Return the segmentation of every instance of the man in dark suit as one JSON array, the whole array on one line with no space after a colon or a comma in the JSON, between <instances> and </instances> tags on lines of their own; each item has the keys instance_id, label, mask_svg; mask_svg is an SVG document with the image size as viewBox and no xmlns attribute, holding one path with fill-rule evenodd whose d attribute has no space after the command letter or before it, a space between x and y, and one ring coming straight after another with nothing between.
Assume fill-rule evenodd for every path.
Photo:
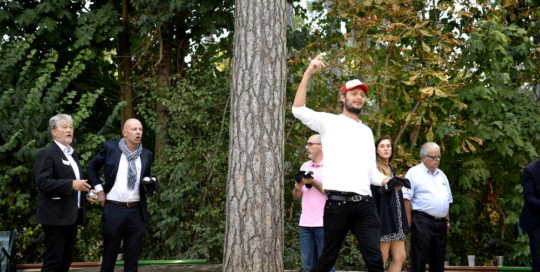
<instances>
[{"instance_id":1,"label":"man in dark suit","mask_svg":"<svg viewBox=\"0 0 540 272\"><path fill-rule=\"evenodd\" d=\"M91 187L85 180L81 180L82 172L77 154L70 145L73 139L73 120L71 116L64 114L59 114L50 118L49 123L54 142L39 152L36 158L34 170L39 193L37 210L35 219L37 223L41 224L45 235L45 249L42 271L68 271L72 262L78 225L86 225L85 194ZM98 198L87 198L92 203Z\"/></svg>"},{"instance_id":2,"label":"man in dark suit","mask_svg":"<svg viewBox=\"0 0 540 272\"><path fill-rule=\"evenodd\" d=\"M524 204L520 218L520 227L528 233L529 239L532 262L532 271L540 271L540 160L531 163L524 168L522 181L524 200Z\"/></svg>"},{"instance_id":3,"label":"man in dark suit","mask_svg":"<svg viewBox=\"0 0 540 272\"><path fill-rule=\"evenodd\" d=\"M104 208L102 218L102 222L104 241L103 261L101 267L101 271L113 271L120 245L123 239L124 251L124 271L137 271L138 265L138 259L142 244L142 240L145 230L145 224L148 219L147 200L144 188L140 184L142 178L151 176L151 167L153 155L149 150L143 148L141 142L143 131L141 122L136 119L128 119L125 123L122 131L123 137L120 141L108 141L103 144L103 148L92 160L88 166L89 180L98 193L98 200ZM99 171L102 167L106 178L103 185L100 179Z\"/></svg>"}]
</instances>

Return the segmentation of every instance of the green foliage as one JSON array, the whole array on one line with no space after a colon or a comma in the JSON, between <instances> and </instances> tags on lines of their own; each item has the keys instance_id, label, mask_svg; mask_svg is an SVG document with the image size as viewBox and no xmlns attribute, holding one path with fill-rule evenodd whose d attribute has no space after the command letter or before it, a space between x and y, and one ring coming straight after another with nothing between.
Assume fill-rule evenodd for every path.
<instances>
[{"instance_id":1,"label":"green foliage","mask_svg":"<svg viewBox=\"0 0 540 272\"><path fill-rule=\"evenodd\" d=\"M219 35L223 34L225 30L233 30L232 12L234 1L230 0L203 0L199 1L181 0L171 2L166 0L133 0L132 3L135 8L142 12L137 21L137 27L142 34L150 33L169 23L175 24L183 30L190 30L190 33L182 33L183 36L188 36L200 42L204 36L216 34Z\"/></svg>"},{"instance_id":2,"label":"green foliage","mask_svg":"<svg viewBox=\"0 0 540 272\"><path fill-rule=\"evenodd\" d=\"M535 68L529 57L534 50L534 46L523 30L513 25L506 26L490 21L478 21L478 28L463 45L461 57L458 66L464 86L459 90L459 100L468 105L468 109L456 116L464 132L471 137L466 137L460 146L454 146L455 153L450 153L448 158L454 164L448 164L450 171L449 178L459 180L454 193L463 197L465 201L456 201L451 210L453 216L463 224L455 231L456 238L450 240L452 250L451 257L465 263L462 252L471 252L479 256L480 263L489 263L494 256L506 254L509 264L524 265L528 263L525 236L518 234L517 221L523 204L521 185L521 168L534 159L537 154L540 140L540 111L527 76ZM469 144L471 139L480 139L483 144L480 149ZM525 50L514 50L521 47Z\"/></svg>"},{"instance_id":3,"label":"green foliage","mask_svg":"<svg viewBox=\"0 0 540 272\"><path fill-rule=\"evenodd\" d=\"M37 59L33 45L34 37L28 35L23 42L13 41L4 45L4 50L0 51L2 82L0 89L2 98L0 116L1 123L0 170L3 174L0 178L1 191L0 196L1 218L0 229L17 230L17 260L27 262L36 262L41 255L42 232L40 226L34 226L33 221L37 198L37 189L34 185L33 165L35 156L39 150L52 142L48 126L48 118L60 112L72 113L74 120L76 137L74 142L75 149L82 154L83 165L88 156L84 154L85 147L96 143L91 140L103 140L92 138L90 134L85 135L87 142L77 137L81 129L91 116L95 102L103 91L99 89L88 93L79 93L70 90L71 83L85 71L85 63L90 62L94 56L90 50L81 50L70 63L62 67L58 63L58 53L54 50L45 53L42 60ZM11 58L24 62L25 66L19 67Z\"/></svg>"},{"instance_id":4,"label":"green foliage","mask_svg":"<svg viewBox=\"0 0 540 272\"><path fill-rule=\"evenodd\" d=\"M75 140L73 144L80 157L83 169L101 147L102 141L120 138L118 115L127 102L120 102L115 66L111 59L112 41L122 29L117 23L119 15L112 5L117 2L96 1L87 6L82 2L57 1L0 2L0 26L7 30L2 39L0 61L2 133L0 165L4 173L0 180L2 188L0 204L3 218L0 229L17 229L18 262L40 262L43 248L41 228L32 222L38 193L34 186L26 186L34 183L32 167L35 154L51 140L46 126L48 118L59 112L71 113L75 120ZM189 48L201 54L191 56L198 63L206 63L204 67L192 68L188 80L179 80L175 75L173 87L164 97L156 97L154 82L151 87L143 85L156 80L146 59L154 61L153 56L148 57L145 43L152 39L156 25L154 19L159 19L161 23L176 24L186 33L176 32L178 40L200 39L211 34L222 34L223 30L232 28L232 1L215 1L162 3L152 2L160 6L146 5L139 10L128 10L127 19L142 26L151 21L149 29L133 29L145 37L133 35L133 46L144 61L134 62L142 70L134 74L138 81L135 97L138 113L145 126L144 146L153 151L153 137L158 129L155 120L155 103L158 99L169 107L171 115L170 144L164 151L171 155L162 161L155 161L155 171L165 181L160 201L157 197L150 202L152 218L156 217L157 227L149 226L150 239L159 238L162 244L145 241L149 246L160 250L148 251L148 258L206 258L214 262L220 262L223 243L228 125L228 93L226 75L216 69L204 70L218 63L221 70L230 53L222 50L231 42L224 37L221 44L208 44ZM91 224L79 230L75 260L97 260L101 253L100 207L91 204L88 215ZM180 27L187 14L189 25ZM176 148L186 149L181 153L177 153ZM132 1L138 8L141 1ZM178 217L168 217L178 211ZM216 139L215 131L222 131ZM141 16L142 9L149 12ZM150 48L152 52L158 52L157 48ZM210 12L214 20L208 20ZM171 8L162 10L163 5Z\"/></svg>"},{"instance_id":5,"label":"green foliage","mask_svg":"<svg viewBox=\"0 0 540 272\"><path fill-rule=\"evenodd\" d=\"M122 29L120 26L112 24L119 16L116 10L113 9L112 5L106 4L92 10L92 12L84 13L79 17L77 22L79 26L76 30L75 35L77 39L73 46L76 48L87 47L94 43L102 43L108 38L116 36Z\"/></svg>"},{"instance_id":6,"label":"green foliage","mask_svg":"<svg viewBox=\"0 0 540 272\"><path fill-rule=\"evenodd\" d=\"M167 91L167 96L159 101L167 106L170 114L169 129L170 141L163 151L166 155L164 160L155 161L153 172L159 176L163 186L157 196L151 200L149 207L151 215L150 222L147 226L147 236L145 242L144 258L184 259L195 258L204 258L213 263L220 263L222 257L225 222L225 216L229 115L228 100L228 80L217 70L211 67L201 65L187 70L187 76L179 80L172 79L174 87ZM155 82L147 80L138 87L148 90L148 94L138 106L145 120L155 120L155 112L152 108L157 95ZM153 121L150 129L158 130Z\"/></svg>"},{"instance_id":7,"label":"green foliage","mask_svg":"<svg viewBox=\"0 0 540 272\"><path fill-rule=\"evenodd\" d=\"M406 2L368 1L361 4L349 1L334 1L329 16L342 18L348 32L340 39L325 37L332 30L331 19L322 27L320 37L316 31L305 47L289 60L291 78L294 83L288 93L288 102L293 100L297 85L310 59L322 51L330 51L325 60L331 69L313 78L308 89L307 105L316 110L334 112L337 95L336 91L348 78L359 78L370 86L367 103L362 113L364 122L371 126L375 135L391 135L396 142L394 163L400 173L405 173L409 167L418 163L418 146L427 141L435 141L441 145L444 158L440 167L449 177L455 201L451 206L452 231L449 238L447 259L453 264L464 264L466 254L475 253L480 264L488 264L504 252L510 266L527 264L526 242L516 226L522 204L521 185L521 168L536 157L540 145L538 96L534 96L537 72L534 49L538 45L532 42L530 28L521 21L519 27L499 21L481 21L482 16L493 18L502 14L499 10L483 13L478 9L472 8L461 21L442 16L438 11L454 7L454 2L441 2L432 12L431 7L410 5ZM288 115L287 120L286 165L297 170L302 157L302 144L311 132ZM512 14L525 15L525 20L534 20L525 7L512 7ZM320 16L324 17L324 6L320 6ZM299 205L295 205L293 213L299 213ZM346 76L339 79L336 69ZM338 267L347 267L347 263L340 263ZM350 256L341 254L346 262ZM422 14L430 14L429 21ZM455 33L456 26L463 31ZM292 261L286 267L296 266ZM286 208L291 200L286 198Z\"/></svg>"},{"instance_id":8,"label":"green foliage","mask_svg":"<svg viewBox=\"0 0 540 272\"><path fill-rule=\"evenodd\" d=\"M93 74L91 67L96 63L101 63L102 52L93 50L90 46L74 45L73 32L77 32L80 27L87 30L85 23L97 24L92 26L99 29L98 33L105 35L108 26L102 21L99 25L91 20L78 21L78 16L93 16L83 11L84 6L82 2L59 1L41 1L7 2L0 2L1 10L0 25L4 30L0 48L0 140L0 188L0 230L17 230L15 245L16 263L41 262L43 250L43 233L40 225L35 225L34 218L38 194L33 171L34 160L37 152L53 141L48 126L48 119L57 113L67 113L73 116L75 129L73 146L80 156L83 169L104 140L109 137L111 124L115 119L106 114L110 109L113 114L117 114L119 106L109 103L107 110L100 109L96 110L96 105L103 105L104 86L96 87L88 84ZM90 225L80 230L78 236L81 240L77 246L75 260L97 261L100 255L98 251L101 233L99 229L101 208L89 209ZM97 42L95 37L92 42L84 45L97 46ZM103 128L89 131L88 127ZM95 117L104 114L103 120Z\"/></svg>"}]
</instances>

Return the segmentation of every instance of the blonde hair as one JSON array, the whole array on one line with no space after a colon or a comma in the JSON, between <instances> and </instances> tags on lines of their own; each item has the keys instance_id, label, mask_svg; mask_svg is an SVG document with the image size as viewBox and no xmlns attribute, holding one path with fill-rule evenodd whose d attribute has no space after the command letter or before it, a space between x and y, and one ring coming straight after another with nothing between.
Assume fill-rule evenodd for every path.
<instances>
[{"instance_id":1,"label":"blonde hair","mask_svg":"<svg viewBox=\"0 0 540 272\"><path fill-rule=\"evenodd\" d=\"M389 177L392 177L392 171L389 164L393 160L394 154L394 150L391 138L388 136L382 136L375 140L375 148L377 151L378 144L383 140L387 140L391 143L392 151L390 158L388 160L388 164L383 161L383 160L376 151L376 164L379 171L385 175Z\"/></svg>"},{"instance_id":2,"label":"blonde hair","mask_svg":"<svg viewBox=\"0 0 540 272\"><path fill-rule=\"evenodd\" d=\"M376 163L378 170L385 175L389 177L393 176L392 175L392 172L390 167L389 164L384 163L380 157L378 156L377 155Z\"/></svg>"}]
</instances>

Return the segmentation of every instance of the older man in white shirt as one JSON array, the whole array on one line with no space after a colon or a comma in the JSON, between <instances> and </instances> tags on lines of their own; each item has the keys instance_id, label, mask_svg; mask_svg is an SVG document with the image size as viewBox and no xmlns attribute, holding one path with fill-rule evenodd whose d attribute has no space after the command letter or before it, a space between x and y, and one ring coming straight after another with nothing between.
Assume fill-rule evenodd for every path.
<instances>
[{"instance_id":1,"label":"older man in white shirt","mask_svg":"<svg viewBox=\"0 0 540 272\"><path fill-rule=\"evenodd\" d=\"M411 271L425 271L426 264L429 258L429 271L444 271L444 264L446 252L446 246L447 236L450 227L449 204L453 202L452 195L448 180L445 174L438 168L441 158L440 148L436 143L428 142L421 147L420 154L422 163L410 169L405 176L411 182L411 189L403 188L403 194L407 216L412 235L411 246Z\"/></svg>"}]
</instances>

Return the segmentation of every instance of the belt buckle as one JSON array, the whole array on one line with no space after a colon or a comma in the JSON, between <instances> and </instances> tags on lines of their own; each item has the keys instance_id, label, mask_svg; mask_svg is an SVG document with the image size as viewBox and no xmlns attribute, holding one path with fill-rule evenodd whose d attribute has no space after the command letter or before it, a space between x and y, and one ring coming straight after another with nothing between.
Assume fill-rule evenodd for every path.
<instances>
[{"instance_id":1,"label":"belt buckle","mask_svg":"<svg viewBox=\"0 0 540 272\"><path fill-rule=\"evenodd\" d=\"M129 209L129 207L133 207L133 205L129 205L135 202L126 202L126 205Z\"/></svg>"},{"instance_id":2,"label":"belt buckle","mask_svg":"<svg viewBox=\"0 0 540 272\"><path fill-rule=\"evenodd\" d=\"M350 201L357 202L358 202L362 200L362 196L360 195L355 195L350 198L352 200Z\"/></svg>"}]
</instances>

